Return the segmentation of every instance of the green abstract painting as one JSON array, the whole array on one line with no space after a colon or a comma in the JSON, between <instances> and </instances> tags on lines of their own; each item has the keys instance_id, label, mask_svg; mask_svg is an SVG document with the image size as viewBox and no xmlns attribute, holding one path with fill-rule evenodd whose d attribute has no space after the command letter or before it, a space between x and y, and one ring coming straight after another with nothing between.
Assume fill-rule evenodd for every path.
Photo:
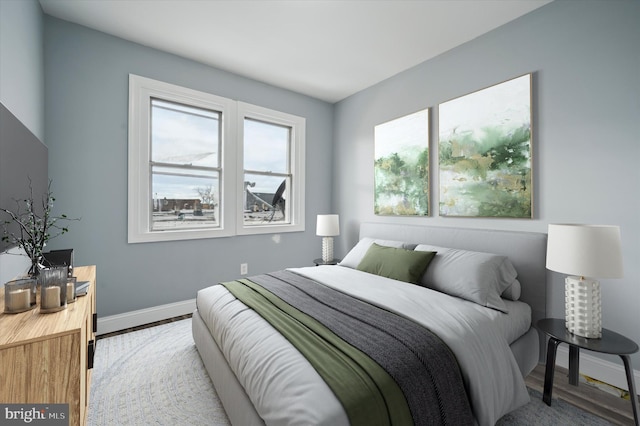
<instances>
[{"instance_id":1,"label":"green abstract painting","mask_svg":"<svg viewBox=\"0 0 640 426\"><path fill-rule=\"evenodd\" d=\"M444 103L439 105L439 215L444 216L524 218L532 218L531 111L531 73Z\"/></svg>"},{"instance_id":2,"label":"green abstract painting","mask_svg":"<svg viewBox=\"0 0 640 426\"><path fill-rule=\"evenodd\" d=\"M397 215L424 216L429 214L429 125L428 108L409 115L375 126L374 132L375 146L374 178L375 182L374 209L376 215Z\"/></svg>"}]
</instances>

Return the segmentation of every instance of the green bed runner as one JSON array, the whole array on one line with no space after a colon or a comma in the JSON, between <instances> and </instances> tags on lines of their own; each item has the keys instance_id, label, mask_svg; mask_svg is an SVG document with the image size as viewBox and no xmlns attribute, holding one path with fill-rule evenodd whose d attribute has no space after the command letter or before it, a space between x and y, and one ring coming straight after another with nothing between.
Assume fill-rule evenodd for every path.
<instances>
[{"instance_id":1,"label":"green bed runner","mask_svg":"<svg viewBox=\"0 0 640 426\"><path fill-rule=\"evenodd\" d=\"M331 389L341 403L352 425L413 425L412 417L406 400L400 388L390 375L366 354L350 345L316 320L287 303L259 285L244 279L221 283L237 298L264 318L301 352L312 365Z\"/></svg>"}]
</instances>

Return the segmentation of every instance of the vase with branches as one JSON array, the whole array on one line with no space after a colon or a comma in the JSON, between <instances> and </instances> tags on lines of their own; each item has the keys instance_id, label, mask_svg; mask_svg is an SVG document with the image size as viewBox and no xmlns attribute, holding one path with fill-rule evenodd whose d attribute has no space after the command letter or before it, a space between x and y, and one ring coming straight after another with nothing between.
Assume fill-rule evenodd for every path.
<instances>
[{"instance_id":1,"label":"vase with branches","mask_svg":"<svg viewBox=\"0 0 640 426\"><path fill-rule=\"evenodd\" d=\"M30 179L29 186L30 194L28 198L21 200L14 200L17 206L15 211L3 208L0 209L9 218L3 221L4 227L2 241L21 247L32 263L27 274L32 277L37 277L41 268L43 268L43 256L44 248L49 240L68 232L68 227L62 225L62 221L79 220L69 218L64 214L57 216L52 213L54 199L51 189L52 182L50 180L46 192L42 197L41 208L38 208L37 203L34 199L32 184ZM9 229L11 224L17 225L17 229Z\"/></svg>"}]
</instances>

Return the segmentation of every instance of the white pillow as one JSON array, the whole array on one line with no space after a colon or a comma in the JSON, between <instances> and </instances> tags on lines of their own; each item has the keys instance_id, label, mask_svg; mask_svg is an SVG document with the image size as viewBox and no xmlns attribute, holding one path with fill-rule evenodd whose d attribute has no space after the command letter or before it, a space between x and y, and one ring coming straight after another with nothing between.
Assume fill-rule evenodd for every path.
<instances>
[{"instance_id":1,"label":"white pillow","mask_svg":"<svg viewBox=\"0 0 640 426\"><path fill-rule=\"evenodd\" d=\"M508 287L512 286L517 276L517 272L507 257L490 253L478 252L432 246L423 244L416 246L416 251L437 251L436 255L427 268L421 280L420 284L432 289L468 300L478 304L484 306L508 313L508 308L500 296Z\"/></svg>"},{"instance_id":2,"label":"white pillow","mask_svg":"<svg viewBox=\"0 0 640 426\"><path fill-rule=\"evenodd\" d=\"M353 269L357 269L357 267L367 252L370 247L374 242L379 245L388 247L401 248L409 250L413 250L416 246L416 244L407 243L400 241L375 239L366 237L358 242L347 254L339 264L341 266L345 266Z\"/></svg>"}]
</instances>

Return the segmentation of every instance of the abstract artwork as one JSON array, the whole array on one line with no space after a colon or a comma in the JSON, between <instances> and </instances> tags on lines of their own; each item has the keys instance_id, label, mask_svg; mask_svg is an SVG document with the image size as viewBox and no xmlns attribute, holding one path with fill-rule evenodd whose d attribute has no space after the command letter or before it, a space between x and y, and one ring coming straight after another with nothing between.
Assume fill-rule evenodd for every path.
<instances>
[{"instance_id":1,"label":"abstract artwork","mask_svg":"<svg viewBox=\"0 0 640 426\"><path fill-rule=\"evenodd\" d=\"M439 216L477 217L532 218L532 175L531 154L532 150L531 101L531 73L488 88L439 104Z\"/></svg>"},{"instance_id":2,"label":"abstract artwork","mask_svg":"<svg viewBox=\"0 0 640 426\"><path fill-rule=\"evenodd\" d=\"M374 132L375 144L374 181L375 179L374 210L376 215L424 216L429 215L429 123L428 108L391 121L375 126Z\"/></svg>"}]
</instances>

